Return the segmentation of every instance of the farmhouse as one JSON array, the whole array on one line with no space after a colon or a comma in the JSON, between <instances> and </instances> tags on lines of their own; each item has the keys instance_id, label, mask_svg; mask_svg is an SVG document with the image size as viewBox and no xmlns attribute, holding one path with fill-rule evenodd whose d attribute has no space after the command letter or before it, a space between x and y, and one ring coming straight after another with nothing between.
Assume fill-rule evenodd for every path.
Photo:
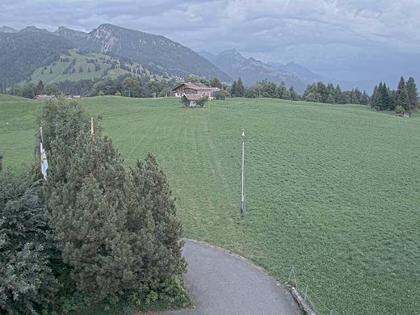
<instances>
[{"instance_id":1,"label":"farmhouse","mask_svg":"<svg viewBox=\"0 0 420 315\"><path fill-rule=\"evenodd\" d=\"M196 82L187 82L180 84L173 89L172 91L176 97L181 97L185 95L198 95L199 97L203 97L207 96L209 99L213 99L214 97L215 92L217 92L221 90L218 88L210 87L202 83Z\"/></svg>"}]
</instances>

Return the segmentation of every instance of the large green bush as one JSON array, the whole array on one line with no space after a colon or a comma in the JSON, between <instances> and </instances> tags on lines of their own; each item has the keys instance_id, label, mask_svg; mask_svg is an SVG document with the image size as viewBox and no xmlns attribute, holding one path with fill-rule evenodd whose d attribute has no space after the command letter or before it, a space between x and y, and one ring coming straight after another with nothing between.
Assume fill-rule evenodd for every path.
<instances>
[{"instance_id":1,"label":"large green bush","mask_svg":"<svg viewBox=\"0 0 420 315\"><path fill-rule=\"evenodd\" d=\"M116 301L128 295L150 297L150 292L154 292L159 298L185 270L185 263L181 256L181 227L175 216L175 206L164 176L153 158L149 157L145 164L140 164L130 171L125 165L118 151L114 148L110 139L101 135L101 130L97 128L95 136L90 135L89 118L76 103L69 103L60 100L50 102L43 112L40 121L44 129L44 142L49 155L48 180L45 185L47 205L57 241L65 263L72 267L72 276L80 293L91 301Z\"/></svg>"}]
</instances>

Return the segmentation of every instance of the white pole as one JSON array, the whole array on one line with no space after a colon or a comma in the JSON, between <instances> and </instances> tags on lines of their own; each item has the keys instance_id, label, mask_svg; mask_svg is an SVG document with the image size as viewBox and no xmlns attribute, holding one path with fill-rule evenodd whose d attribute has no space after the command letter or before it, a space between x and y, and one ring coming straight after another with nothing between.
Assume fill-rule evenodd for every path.
<instances>
[{"instance_id":1,"label":"white pole","mask_svg":"<svg viewBox=\"0 0 420 315\"><path fill-rule=\"evenodd\" d=\"M43 143L44 142L43 137L42 125L41 127L40 125L40 132L41 142Z\"/></svg>"},{"instance_id":2,"label":"white pole","mask_svg":"<svg viewBox=\"0 0 420 315\"><path fill-rule=\"evenodd\" d=\"M244 170L245 164L244 166L245 158L244 160L245 148L244 142L245 140L245 134L243 129L242 131L242 150L241 169L241 204L240 209L241 215L244 215L246 210L245 205L244 183Z\"/></svg>"}]
</instances>

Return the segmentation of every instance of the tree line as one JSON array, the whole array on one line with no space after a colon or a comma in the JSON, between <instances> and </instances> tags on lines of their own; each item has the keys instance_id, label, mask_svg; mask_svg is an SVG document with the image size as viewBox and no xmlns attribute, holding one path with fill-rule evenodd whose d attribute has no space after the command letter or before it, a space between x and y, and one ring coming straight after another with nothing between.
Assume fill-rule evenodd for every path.
<instances>
[{"instance_id":1,"label":"tree line","mask_svg":"<svg viewBox=\"0 0 420 315\"><path fill-rule=\"evenodd\" d=\"M368 105L377 110L390 110L398 113L411 112L417 108L418 94L415 80L411 76L407 81L402 77L396 90L392 90L389 86L382 82L375 86L372 96L356 88L349 90L342 90L340 85L326 84L322 82L318 82L308 85L303 94L299 95L292 86L287 88L284 83L278 84L264 80L246 88L240 77L229 86L216 78L210 80L194 76L189 76L184 81L199 82L214 87L218 87L221 91L216 95L216 99L225 99L225 97L242 97L255 98L264 97L298 101L304 101L335 104L355 104ZM36 84L29 82L21 86L14 86L9 90L10 94L31 98L39 94L58 95L62 94L69 95L95 96L100 95L119 95L133 97L156 97L169 96L173 87L178 83L176 79L155 80L148 76L137 77L127 74L114 79L109 78L98 80L67 81L45 85L41 80Z\"/></svg>"},{"instance_id":2,"label":"tree line","mask_svg":"<svg viewBox=\"0 0 420 315\"><path fill-rule=\"evenodd\" d=\"M233 97L248 97L253 98L262 97L277 98L296 101L298 100L314 102L337 104L360 104L369 105L369 96L364 90L363 92L356 88L348 91L342 91L340 85L326 84L319 82L308 85L303 95L299 95L292 86L288 87L283 83L277 85L276 83L265 80L249 87L244 87L241 79L240 78L232 83L230 90L230 95Z\"/></svg>"},{"instance_id":3,"label":"tree line","mask_svg":"<svg viewBox=\"0 0 420 315\"><path fill-rule=\"evenodd\" d=\"M90 313L83 311L90 306L111 308L119 303L143 310L155 304L177 306L188 304L190 300L182 287L182 275L187 267L181 255L182 244L181 239L182 228L176 216L176 205L165 175L160 168L154 156L150 154L143 160L130 167L126 165L110 138L103 136L100 126L96 124L92 135L90 119L77 103L59 99L49 102L42 112L39 121L43 128L43 143L48 155L48 165L47 182L41 176L38 165L39 155L31 168L18 174L5 170L0 171L0 314L49 314Z\"/></svg>"},{"instance_id":4,"label":"tree line","mask_svg":"<svg viewBox=\"0 0 420 315\"><path fill-rule=\"evenodd\" d=\"M375 86L373 94L371 99L370 106L376 110L380 111L385 110L394 111L399 114L410 113L418 107L418 92L415 80L411 77L406 81L402 76L396 90L392 90L389 86L382 82Z\"/></svg>"},{"instance_id":5,"label":"tree line","mask_svg":"<svg viewBox=\"0 0 420 315\"><path fill-rule=\"evenodd\" d=\"M47 94L48 95L76 95L87 96L110 95L119 95L133 97L149 97L168 96L173 88L176 84L176 79L155 80L148 76L135 76L128 74L114 79L110 78L91 80L89 79L85 80L73 81L67 80L56 83L52 83L45 85L42 80L37 83L27 82L22 85L15 85L8 89L9 94L20 96L28 98L33 98L37 95Z\"/></svg>"}]
</instances>

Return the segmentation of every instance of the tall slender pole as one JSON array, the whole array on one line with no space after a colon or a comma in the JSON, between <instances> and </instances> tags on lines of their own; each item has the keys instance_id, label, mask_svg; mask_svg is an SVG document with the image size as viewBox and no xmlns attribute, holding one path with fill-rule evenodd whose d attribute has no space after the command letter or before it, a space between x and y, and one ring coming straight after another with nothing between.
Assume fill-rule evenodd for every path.
<instances>
[{"instance_id":1,"label":"tall slender pole","mask_svg":"<svg viewBox=\"0 0 420 315\"><path fill-rule=\"evenodd\" d=\"M43 143L44 142L43 137L42 125L41 127L40 125L40 132L41 142Z\"/></svg>"},{"instance_id":2,"label":"tall slender pole","mask_svg":"<svg viewBox=\"0 0 420 315\"><path fill-rule=\"evenodd\" d=\"M240 210L242 217L245 213L246 209L245 201L244 184L244 177L245 157L244 158L245 151L245 142L244 144L245 138L245 134L243 129L242 132L242 150L241 169L241 201Z\"/></svg>"}]
</instances>

